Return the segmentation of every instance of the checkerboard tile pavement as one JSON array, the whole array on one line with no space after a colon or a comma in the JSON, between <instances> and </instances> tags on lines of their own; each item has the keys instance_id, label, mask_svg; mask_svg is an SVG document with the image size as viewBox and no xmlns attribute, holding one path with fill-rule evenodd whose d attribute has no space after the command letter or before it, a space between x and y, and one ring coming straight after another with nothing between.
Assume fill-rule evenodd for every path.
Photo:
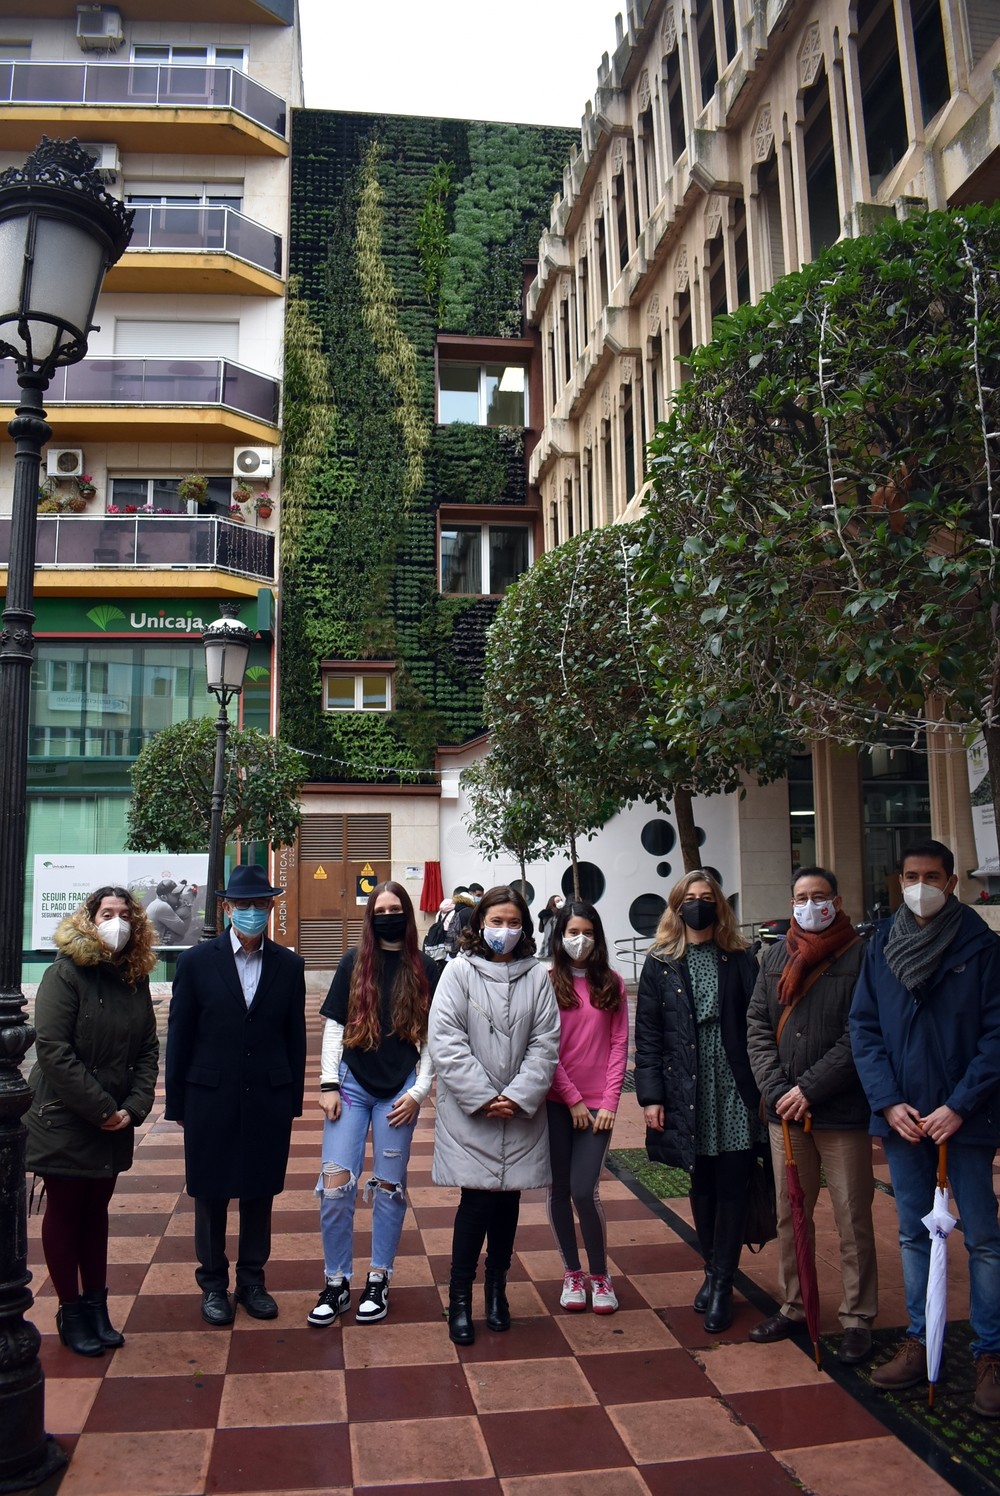
<instances>
[{"instance_id":1,"label":"checkerboard tile pavement","mask_svg":"<svg viewBox=\"0 0 1000 1496\"><path fill-rule=\"evenodd\" d=\"M777 1496L805 1488L819 1496L863 1496L890 1491L926 1496L951 1490L791 1343L757 1347L745 1339L759 1312L741 1298L731 1331L708 1337L689 1303L700 1278L697 1254L615 1177L603 1180L610 1264L622 1308L615 1316L567 1315L558 1308L562 1269L547 1223L543 1191L525 1194L509 1289L515 1325L507 1335L487 1332L477 1294L477 1342L467 1349L451 1345L443 1316L455 1193L431 1185L433 1106L423 1108L411 1155L410 1201L385 1322L311 1330L305 1320L323 1279L314 1188L320 1160L321 1117L308 1098L318 1089L319 1019L312 1019L306 1113L294 1129L286 1192L275 1201L273 1252L267 1282L281 1308L278 1320L261 1324L239 1311L231 1329L205 1326L194 1278L192 1203L184 1193L181 1131L162 1119L162 1091L112 1203L111 1311L128 1336L125 1348L95 1361L62 1348L55 1333L55 1301L43 1266L37 1215L29 1223L31 1263L47 1388L47 1426L73 1454L60 1496L342 1495L354 1490L370 1496L408 1485L450 1496L639 1496L643 1493L701 1496L739 1490L742 1496ZM625 1147L641 1133L626 1097L614 1142ZM356 1262L363 1274L369 1242L366 1208L358 1202ZM768 1289L774 1262L766 1255L748 1267ZM830 1223L820 1223L819 1246L825 1252Z\"/></svg>"}]
</instances>

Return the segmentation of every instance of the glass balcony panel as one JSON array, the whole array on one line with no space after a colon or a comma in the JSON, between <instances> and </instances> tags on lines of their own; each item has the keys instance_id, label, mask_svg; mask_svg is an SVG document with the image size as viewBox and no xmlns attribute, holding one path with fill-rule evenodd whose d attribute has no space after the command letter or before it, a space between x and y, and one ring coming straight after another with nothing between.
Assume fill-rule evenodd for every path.
<instances>
[{"instance_id":1,"label":"glass balcony panel","mask_svg":"<svg viewBox=\"0 0 1000 1496\"><path fill-rule=\"evenodd\" d=\"M222 404L254 416L271 424L277 424L279 415L279 387L276 381L227 361L223 361Z\"/></svg>"},{"instance_id":2,"label":"glass balcony panel","mask_svg":"<svg viewBox=\"0 0 1000 1496\"><path fill-rule=\"evenodd\" d=\"M225 251L258 267L280 275L282 267L282 237L230 208L194 204L190 207L173 205L147 205L136 207L131 249L194 251Z\"/></svg>"},{"instance_id":3,"label":"glass balcony panel","mask_svg":"<svg viewBox=\"0 0 1000 1496\"><path fill-rule=\"evenodd\" d=\"M210 517L165 516L160 517L40 515L36 530L36 565L63 567L133 567L153 569L218 569L268 582L274 580L275 547L273 534ZM9 563L11 519L0 517L0 566Z\"/></svg>"},{"instance_id":4,"label":"glass balcony panel","mask_svg":"<svg viewBox=\"0 0 1000 1496\"><path fill-rule=\"evenodd\" d=\"M232 210L212 210L225 212L225 247L232 254L252 264L277 275L282 274L282 240L280 235Z\"/></svg>"},{"instance_id":5,"label":"glass balcony panel","mask_svg":"<svg viewBox=\"0 0 1000 1496\"><path fill-rule=\"evenodd\" d=\"M64 403L88 405L212 406L222 405L272 424L278 424L280 386L275 380L231 362L217 359L96 358L58 369L44 397L47 408ZM8 360L0 360L0 401L16 405L20 394L14 365Z\"/></svg>"},{"instance_id":6,"label":"glass balcony panel","mask_svg":"<svg viewBox=\"0 0 1000 1496\"><path fill-rule=\"evenodd\" d=\"M82 100L86 65L82 63L60 64L20 62L12 64L9 103L70 103Z\"/></svg>"}]
</instances>

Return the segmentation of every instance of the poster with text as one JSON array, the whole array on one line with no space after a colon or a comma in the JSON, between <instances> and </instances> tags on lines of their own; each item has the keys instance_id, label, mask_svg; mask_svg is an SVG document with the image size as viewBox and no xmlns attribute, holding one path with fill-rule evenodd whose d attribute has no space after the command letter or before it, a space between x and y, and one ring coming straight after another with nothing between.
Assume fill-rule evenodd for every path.
<instances>
[{"instance_id":1,"label":"poster with text","mask_svg":"<svg viewBox=\"0 0 1000 1496\"><path fill-rule=\"evenodd\" d=\"M1000 860L986 747L984 739L980 734L969 748L967 755L972 816L977 856L977 869L995 876L1000 872Z\"/></svg>"},{"instance_id":2,"label":"poster with text","mask_svg":"<svg viewBox=\"0 0 1000 1496\"><path fill-rule=\"evenodd\" d=\"M53 935L62 918L76 910L88 894L104 885L123 886L142 904L156 931L156 945L165 949L183 949L198 942L204 919L208 854L169 855L168 854L124 854L35 856L32 914L32 949L54 951Z\"/></svg>"}]
</instances>

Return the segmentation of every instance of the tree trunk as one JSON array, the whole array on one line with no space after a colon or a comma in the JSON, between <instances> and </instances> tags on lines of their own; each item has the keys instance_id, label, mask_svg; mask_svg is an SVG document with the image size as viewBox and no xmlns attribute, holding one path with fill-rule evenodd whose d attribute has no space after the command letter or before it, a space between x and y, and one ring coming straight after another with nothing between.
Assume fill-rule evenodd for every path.
<instances>
[{"instance_id":1,"label":"tree trunk","mask_svg":"<svg viewBox=\"0 0 1000 1496\"><path fill-rule=\"evenodd\" d=\"M527 884L525 863L523 853L518 853L518 860L522 895L527 898L526 890Z\"/></svg>"},{"instance_id":2,"label":"tree trunk","mask_svg":"<svg viewBox=\"0 0 1000 1496\"><path fill-rule=\"evenodd\" d=\"M693 813L692 794L688 789L676 788L673 797L673 805L681 854L685 873L701 868L701 859Z\"/></svg>"},{"instance_id":3,"label":"tree trunk","mask_svg":"<svg viewBox=\"0 0 1000 1496\"><path fill-rule=\"evenodd\" d=\"M579 870L577 856L576 840L575 835L571 834L569 838L569 849L571 860L573 878L574 900L578 902L581 900L579 877Z\"/></svg>"}]
</instances>

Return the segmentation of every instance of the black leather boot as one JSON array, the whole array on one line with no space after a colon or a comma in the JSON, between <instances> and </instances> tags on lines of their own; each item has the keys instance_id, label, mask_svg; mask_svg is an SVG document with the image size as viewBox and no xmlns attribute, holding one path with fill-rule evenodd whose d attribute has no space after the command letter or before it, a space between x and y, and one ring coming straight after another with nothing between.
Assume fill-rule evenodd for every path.
<instances>
[{"instance_id":1,"label":"black leather boot","mask_svg":"<svg viewBox=\"0 0 1000 1496\"><path fill-rule=\"evenodd\" d=\"M486 1269L484 1286L487 1327L496 1332L508 1331L511 1326L510 1310L505 1291L506 1285L506 1273Z\"/></svg>"},{"instance_id":2,"label":"black leather boot","mask_svg":"<svg viewBox=\"0 0 1000 1496\"><path fill-rule=\"evenodd\" d=\"M448 1326L450 1340L457 1345L472 1345L475 1340L475 1328L472 1318L472 1281L457 1281L453 1276L449 1285Z\"/></svg>"},{"instance_id":3,"label":"black leather boot","mask_svg":"<svg viewBox=\"0 0 1000 1496\"><path fill-rule=\"evenodd\" d=\"M690 1198L694 1225L705 1264L705 1277L693 1301L693 1307L696 1312L704 1315L710 1301L716 1207L716 1201L714 1195L691 1194Z\"/></svg>"},{"instance_id":4,"label":"black leather boot","mask_svg":"<svg viewBox=\"0 0 1000 1496\"><path fill-rule=\"evenodd\" d=\"M63 1304L56 1313L56 1324L61 1342L76 1354L91 1357L103 1356L105 1347L97 1337L87 1308L78 1300L75 1304Z\"/></svg>"},{"instance_id":5,"label":"black leather boot","mask_svg":"<svg viewBox=\"0 0 1000 1496\"><path fill-rule=\"evenodd\" d=\"M124 1336L113 1327L109 1318L107 1305L108 1288L102 1290L83 1294L80 1301L89 1316L91 1326L97 1338L103 1346L110 1348L119 1348L125 1344Z\"/></svg>"},{"instance_id":6,"label":"black leather boot","mask_svg":"<svg viewBox=\"0 0 1000 1496\"><path fill-rule=\"evenodd\" d=\"M704 1319L705 1329L710 1333L722 1333L731 1326L733 1318L733 1279L738 1266L743 1244L746 1216L745 1200L735 1202L717 1201L713 1253L713 1267L709 1300Z\"/></svg>"}]
</instances>

